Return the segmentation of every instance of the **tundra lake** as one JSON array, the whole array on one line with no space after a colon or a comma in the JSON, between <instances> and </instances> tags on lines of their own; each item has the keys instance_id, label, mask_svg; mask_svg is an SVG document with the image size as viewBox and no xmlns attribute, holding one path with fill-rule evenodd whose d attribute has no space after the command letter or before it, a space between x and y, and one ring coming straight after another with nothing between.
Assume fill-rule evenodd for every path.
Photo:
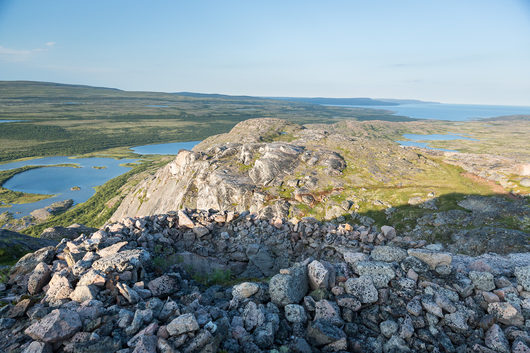
<instances>
[{"instance_id":1,"label":"tundra lake","mask_svg":"<svg viewBox=\"0 0 530 353\"><path fill-rule=\"evenodd\" d=\"M74 205L87 201L95 192L95 188L131 169L125 164L137 162L136 159L118 159L93 157L89 158L81 158L58 156L56 157L46 157L8 163L0 165L0 170L6 170L29 166L43 166L17 174L5 182L2 186L8 189L27 193L46 194L52 197L34 203L18 204L13 204L7 207L0 206L0 213L7 211L11 213L15 219L29 215L34 210L48 206L54 202L70 199L74 199ZM184 142L139 146L131 148L135 153L144 154L176 155L182 149L190 149L201 141ZM71 164L76 166L53 166L59 164ZM74 187L79 187L79 190L70 190Z\"/></svg>"}]
</instances>

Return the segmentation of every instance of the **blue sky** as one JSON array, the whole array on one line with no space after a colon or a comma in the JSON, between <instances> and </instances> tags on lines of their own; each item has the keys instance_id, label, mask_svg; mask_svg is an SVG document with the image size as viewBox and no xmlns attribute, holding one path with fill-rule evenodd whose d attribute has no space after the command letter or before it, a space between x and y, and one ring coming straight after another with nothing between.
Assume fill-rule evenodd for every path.
<instances>
[{"instance_id":1,"label":"blue sky","mask_svg":"<svg viewBox=\"0 0 530 353\"><path fill-rule=\"evenodd\" d=\"M530 105L530 0L454 0L292 1L146 1L122 0L59 1L0 0L0 80L36 80L113 87L130 90L181 91L269 96L306 96L411 98L456 103Z\"/></svg>"}]
</instances>

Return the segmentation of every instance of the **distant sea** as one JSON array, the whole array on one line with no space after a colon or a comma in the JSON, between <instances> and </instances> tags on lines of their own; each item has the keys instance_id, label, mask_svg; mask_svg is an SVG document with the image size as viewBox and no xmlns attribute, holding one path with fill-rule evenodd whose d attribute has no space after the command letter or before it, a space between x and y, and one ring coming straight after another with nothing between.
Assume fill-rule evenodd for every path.
<instances>
[{"instance_id":1,"label":"distant sea","mask_svg":"<svg viewBox=\"0 0 530 353\"><path fill-rule=\"evenodd\" d=\"M333 106L351 107L373 109L381 109L394 112L395 115L405 116L413 118L455 121L463 121L512 115L530 115L530 107L526 106L510 106L488 105L442 104L444 103L412 103L410 104L403 104L392 106L377 106L355 105L338 105L334 104Z\"/></svg>"}]
</instances>

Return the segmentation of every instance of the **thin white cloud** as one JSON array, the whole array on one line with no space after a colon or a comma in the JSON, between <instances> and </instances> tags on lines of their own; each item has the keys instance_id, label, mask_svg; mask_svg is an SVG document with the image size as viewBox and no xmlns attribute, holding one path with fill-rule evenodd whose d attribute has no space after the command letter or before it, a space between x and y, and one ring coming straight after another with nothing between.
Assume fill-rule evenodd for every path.
<instances>
[{"instance_id":1,"label":"thin white cloud","mask_svg":"<svg viewBox=\"0 0 530 353\"><path fill-rule=\"evenodd\" d=\"M0 45L0 60L15 62L25 61L30 59L36 53L48 51L49 48L53 47L57 43L53 42L46 42L44 48L24 49L20 49L8 48Z\"/></svg>"}]
</instances>

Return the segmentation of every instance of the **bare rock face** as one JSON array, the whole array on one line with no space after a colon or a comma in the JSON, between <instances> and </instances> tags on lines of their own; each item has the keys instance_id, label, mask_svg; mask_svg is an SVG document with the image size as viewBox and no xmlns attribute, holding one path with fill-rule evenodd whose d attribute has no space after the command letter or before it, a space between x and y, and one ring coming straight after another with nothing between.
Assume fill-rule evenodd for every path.
<instances>
[{"instance_id":1,"label":"bare rock face","mask_svg":"<svg viewBox=\"0 0 530 353\"><path fill-rule=\"evenodd\" d=\"M328 133L306 134L301 126L292 124L276 119L252 119L236 125L230 133L211 137L196 146L193 151L181 151L173 161L157 172L154 176L143 181L125 199L112 217L112 221L128 216L145 216L185 208L212 209L242 212L247 210L261 215L286 217L295 203L311 205L322 198L320 191L329 187L338 188L342 187L342 182L334 177L340 176L347 165L342 155L336 151L338 145L342 142L353 144L353 140L345 140L341 135L332 135L329 144L314 145L314 137L327 138ZM297 134L298 138L290 137L291 142L273 141L287 134Z\"/></svg>"}]
</instances>

